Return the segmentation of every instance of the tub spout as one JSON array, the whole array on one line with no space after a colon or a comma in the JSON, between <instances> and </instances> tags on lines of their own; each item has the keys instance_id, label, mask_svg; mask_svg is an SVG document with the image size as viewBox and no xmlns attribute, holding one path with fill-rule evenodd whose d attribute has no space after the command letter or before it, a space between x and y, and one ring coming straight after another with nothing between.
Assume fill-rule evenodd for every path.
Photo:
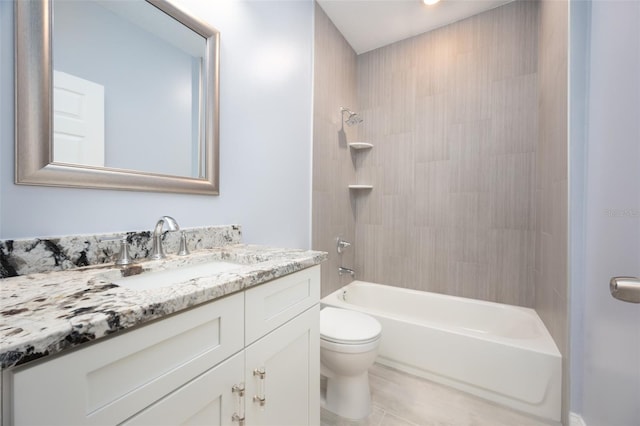
<instances>
[{"instance_id":1,"label":"tub spout","mask_svg":"<svg viewBox=\"0 0 640 426\"><path fill-rule=\"evenodd\" d=\"M339 275L348 274L350 274L352 278L353 277L355 276L355 272L354 270L342 267L339 267L338 271L339 273Z\"/></svg>"}]
</instances>

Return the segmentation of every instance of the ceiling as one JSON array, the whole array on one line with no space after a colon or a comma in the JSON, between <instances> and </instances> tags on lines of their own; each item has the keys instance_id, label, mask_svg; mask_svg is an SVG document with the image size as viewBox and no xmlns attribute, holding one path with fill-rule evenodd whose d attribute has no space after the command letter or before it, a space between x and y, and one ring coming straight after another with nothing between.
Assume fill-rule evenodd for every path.
<instances>
[{"instance_id":1,"label":"ceiling","mask_svg":"<svg viewBox=\"0 0 640 426\"><path fill-rule=\"evenodd\" d=\"M363 53L428 31L485 11L507 3L514 0L443 0L432 6L427 6L420 0L316 0L358 55Z\"/></svg>"}]
</instances>

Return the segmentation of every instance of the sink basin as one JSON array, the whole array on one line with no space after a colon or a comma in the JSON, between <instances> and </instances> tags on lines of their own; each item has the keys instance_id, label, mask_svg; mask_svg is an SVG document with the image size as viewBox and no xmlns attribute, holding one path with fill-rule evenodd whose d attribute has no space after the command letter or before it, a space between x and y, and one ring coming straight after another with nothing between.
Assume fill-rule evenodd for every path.
<instances>
[{"instance_id":1,"label":"sink basin","mask_svg":"<svg viewBox=\"0 0 640 426\"><path fill-rule=\"evenodd\" d=\"M133 275L109 280L119 286L137 290L143 290L167 287L186 282L193 279L215 275L221 273L231 271L243 267L244 265L223 261L213 261L190 266L183 266L171 269L151 271L146 271L138 275Z\"/></svg>"}]
</instances>

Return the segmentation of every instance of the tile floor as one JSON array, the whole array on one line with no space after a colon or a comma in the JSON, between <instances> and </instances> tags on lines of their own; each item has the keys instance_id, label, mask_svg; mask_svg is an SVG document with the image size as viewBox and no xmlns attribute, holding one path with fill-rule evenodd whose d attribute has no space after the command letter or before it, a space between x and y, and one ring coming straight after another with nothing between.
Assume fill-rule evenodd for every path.
<instances>
[{"instance_id":1,"label":"tile floor","mask_svg":"<svg viewBox=\"0 0 640 426\"><path fill-rule=\"evenodd\" d=\"M497 405L457 390L422 379L379 364L374 364L369 373L373 408L371 415L366 419L359 421L353 421L341 418L323 409L321 411L321 426L558 426L560 425L553 422L547 423L512 410Z\"/></svg>"}]
</instances>

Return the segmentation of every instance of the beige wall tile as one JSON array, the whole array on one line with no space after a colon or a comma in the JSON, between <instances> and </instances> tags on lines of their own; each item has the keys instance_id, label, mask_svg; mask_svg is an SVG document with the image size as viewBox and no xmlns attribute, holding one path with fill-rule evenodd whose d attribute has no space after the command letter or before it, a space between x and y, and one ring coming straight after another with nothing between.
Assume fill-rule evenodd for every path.
<instances>
[{"instance_id":1,"label":"beige wall tile","mask_svg":"<svg viewBox=\"0 0 640 426\"><path fill-rule=\"evenodd\" d=\"M326 295L352 280L348 275L340 277L336 271L339 266L353 267L355 260L354 248L349 249L341 256L336 253L336 238L340 236L351 242L355 242L355 203L351 198L347 185L354 182L356 178L351 152L347 145L348 141L355 141L358 137L358 127L342 126L339 107L344 106L357 111L357 71L356 55L320 7L316 4L315 15L314 106L313 153L312 248L329 252L329 260L322 265L322 296Z\"/></svg>"},{"instance_id":2,"label":"beige wall tile","mask_svg":"<svg viewBox=\"0 0 640 426\"><path fill-rule=\"evenodd\" d=\"M416 99L416 113L415 144L414 149L416 162L440 161L449 159L449 148L447 134L447 124L446 115L447 111L446 104L447 98L445 94L437 94Z\"/></svg>"},{"instance_id":3,"label":"beige wall tile","mask_svg":"<svg viewBox=\"0 0 640 426\"><path fill-rule=\"evenodd\" d=\"M537 156L537 177L536 181L537 199L537 233L538 245L536 252L535 307L551 333L562 354L566 355L568 350L567 331L568 324L567 319L567 250L568 230L567 223L568 195L567 191L568 179L567 157L568 153L567 114L568 80L567 76L568 50L568 1L541 1L540 6L539 55L538 78L540 113L538 126L539 142Z\"/></svg>"},{"instance_id":4,"label":"beige wall tile","mask_svg":"<svg viewBox=\"0 0 640 426\"><path fill-rule=\"evenodd\" d=\"M536 242L534 298L534 306L550 332L565 360L563 383L563 421L567 421L569 396L567 359L569 350L568 333L568 226L567 222L568 208L568 100L568 2L544 0L540 2L538 70L538 90L539 108L538 141L536 164Z\"/></svg>"},{"instance_id":5,"label":"beige wall tile","mask_svg":"<svg viewBox=\"0 0 640 426\"><path fill-rule=\"evenodd\" d=\"M537 114L531 114L538 109L537 84L537 77L535 73L505 79L493 82L491 86L492 120L492 143L490 149L491 155L497 155L518 153L535 152L538 141L538 127Z\"/></svg>"},{"instance_id":6,"label":"beige wall tile","mask_svg":"<svg viewBox=\"0 0 640 426\"><path fill-rule=\"evenodd\" d=\"M451 161L451 178L449 191L454 192L485 192L489 191L492 168L488 161L488 152L493 139L491 130L492 124L490 119L449 125L447 135L449 150L449 157Z\"/></svg>"},{"instance_id":7,"label":"beige wall tile","mask_svg":"<svg viewBox=\"0 0 640 426\"><path fill-rule=\"evenodd\" d=\"M537 6L534 1L526 4L511 4L398 43L358 56L358 100L366 118L360 129L362 135L376 144L373 150L355 161L357 182L374 184L374 191L356 196L356 264L361 277L382 283L532 306L534 293L532 287L535 239L532 234L535 225L536 151L538 126L537 109ZM368 244L383 244L373 249Z\"/></svg>"},{"instance_id":8,"label":"beige wall tile","mask_svg":"<svg viewBox=\"0 0 640 426\"><path fill-rule=\"evenodd\" d=\"M416 280L414 288L418 290L446 293L446 285L449 280L449 274L450 242L443 230L431 227L427 228L417 228L419 241L416 253Z\"/></svg>"},{"instance_id":9,"label":"beige wall tile","mask_svg":"<svg viewBox=\"0 0 640 426\"><path fill-rule=\"evenodd\" d=\"M501 229L516 229L533 230L535 223L534 209L535 185L535 153L524 153L522 154L513 154L490 157L489 162L491 171L490 188L491 227Z\"/></svg>"},{"instance_id":10,"label":"beige wall tile","mask_svg":"<svg viewBox=\"0 0 640 426\"><path fill-rule=\"evenodd\" d=\"M450 208L450 198L451 162L447 161L434 161L436 162L418 163L415 164L415 180L414 184L415 190L415 224L418 226L426 226L447 227L449 223L451 215Z\"/></svg>"}]
</instances>

